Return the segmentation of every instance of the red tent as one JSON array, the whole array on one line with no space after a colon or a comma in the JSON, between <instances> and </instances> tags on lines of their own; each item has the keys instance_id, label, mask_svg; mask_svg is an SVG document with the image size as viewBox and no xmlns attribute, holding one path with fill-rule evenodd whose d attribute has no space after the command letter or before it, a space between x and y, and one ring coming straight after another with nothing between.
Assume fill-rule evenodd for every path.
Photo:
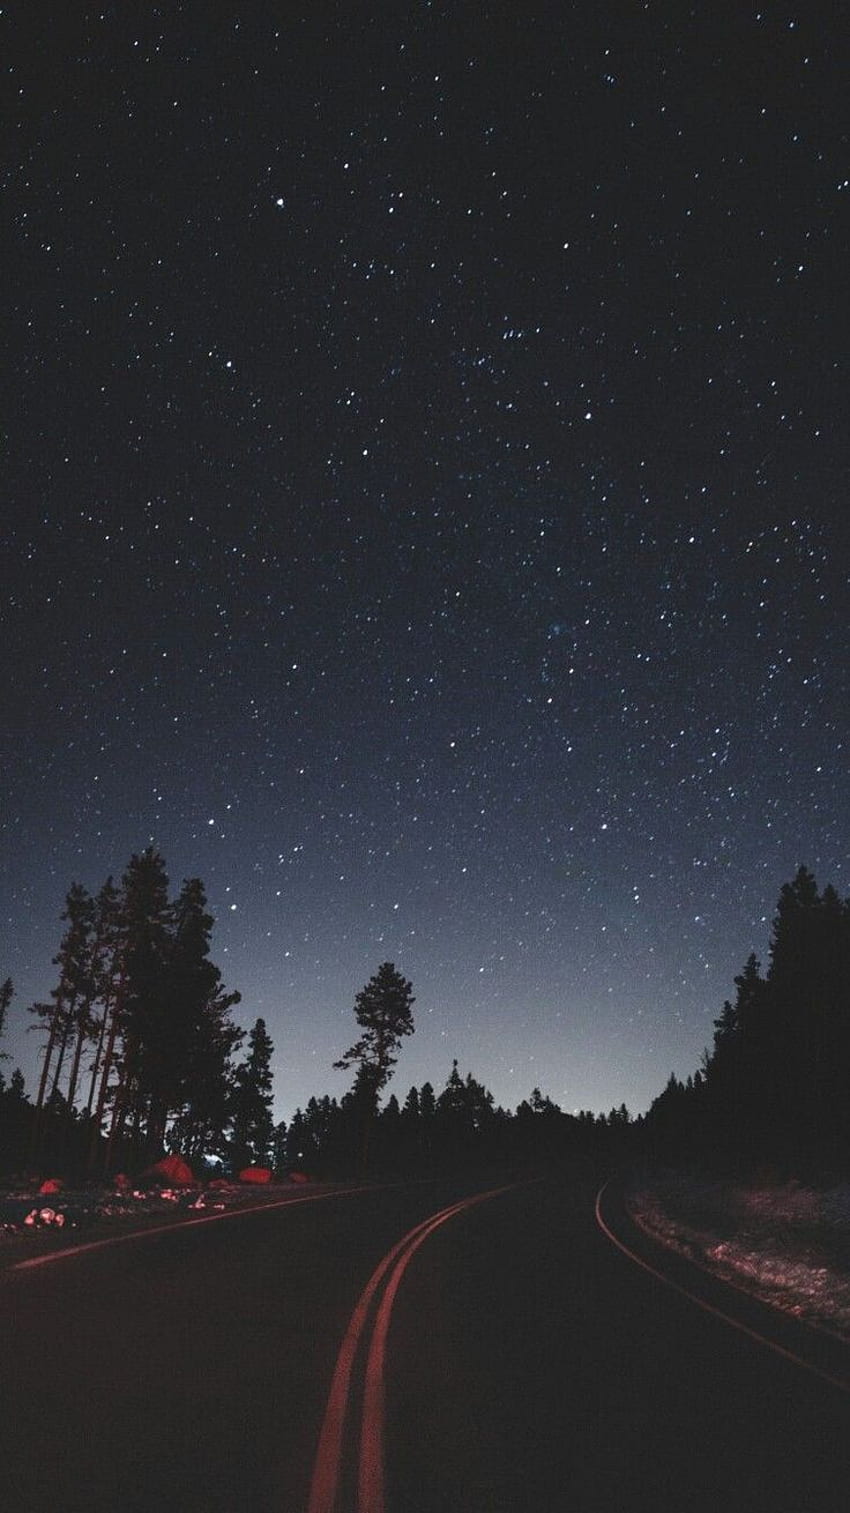
<instances>
[{"instance_id":1,"label":"red tent","mask_svg":"<svg viewBox=\"0 0 850 1513\"><path fill-rule=\"evenodd\" d=\"M165 1156L144 1173L144 1177L154 1177L162 1179L171 1186L190 1186L195 1185L195 1178L187 1162L179 1155L174 1152Z\"/></svg>"}]
</instances>

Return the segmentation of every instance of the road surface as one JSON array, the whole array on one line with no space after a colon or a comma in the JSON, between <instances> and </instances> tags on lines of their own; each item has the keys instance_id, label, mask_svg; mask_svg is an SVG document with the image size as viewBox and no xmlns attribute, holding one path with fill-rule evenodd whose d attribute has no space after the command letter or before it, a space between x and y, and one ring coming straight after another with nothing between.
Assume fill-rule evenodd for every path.
<instances>
[{"instance_id":1,"label":"road surface","mask_svg":"<svg viewBox=\"0 0 850 1513\"><path fill-rule=\"evenodd\" d=\"M688 1513L845 1513L850 1493L850 1350L832 1344L806 1368L806 1332L792 1323L773 1351L756 1336L771 1331L770 1314L723 1289L701 1300L713 1309L725 1298L747 1334L677 1290L692 1274L633 1236L614 1199L605 1199L604 1218L639 1253L637 1262L622 1252L596 1221L596 1182L576 1174L534 1182L440 1181L315 1197L247 1215L173 1229L2 1274L0 1281L0 1463L4 1506L17 1513L359 1513L612 1513L616 1510ZM641 1258L671 1277L673 1287L638 1263Z\"/></svg>"}]
</instances>

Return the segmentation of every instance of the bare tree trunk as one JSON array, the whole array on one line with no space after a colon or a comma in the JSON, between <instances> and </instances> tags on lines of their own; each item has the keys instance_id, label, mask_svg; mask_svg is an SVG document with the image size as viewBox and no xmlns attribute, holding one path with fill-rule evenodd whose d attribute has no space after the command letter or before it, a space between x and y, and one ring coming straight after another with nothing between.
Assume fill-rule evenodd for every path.
<instances>
[{"instance_id":1,"label":"bare tree trunk","mask_svg":"<svg viewBox=\"0 0 850 1513\"><path fill-rule=\"evenodd\" d=\"M36 1111L40 1112L44 1105L46 1088L57 1034L57 1012L55 1008L52 1017L48 1040L45 1050L43 1063L36 1103Z\"/></svg>"},{"instance_id":2,"label":"bare tree trunk","mask_svg":"<svg viewBox=\"0 0 850 1513\"><path fill-rule=\"evenodd\" d=\"M118 1034L121 1007L124 994L125 980L122 974L111 1005L107 1004L104 1011L104 1025L108 1014L109 1025L100 1078L90 1151L89 1164L90 1171L94 1171L99 1164L98 1157L98 1147L109 1087L109 1082L115 1059L115 1047ZM108 1143L104 1158L104 1171L108 1172L112 1145Z\"/></svg>"},{"instance_id":3,"label":"bare tree trunk","mask_svg":"<svg viewBox=\"0 0 850 1513\"><path fill-rule=\"evenodd\" d=\"M39 1151L42 1117L48 1080L58 1032L59 1018L62 1009L58 1001L54 1006L50 1019L50 1027L39 1084L32 1127L32 1136L30 1150L30 1162L34 1161Z\"/></svg>"},{"instance_id":4,"label":"bare tree trunk","mask_svg":"<svg viewBox=\"0 0 850 1513\"><path fill-rule=\"evenodd\" d=\"M120 1078L115 1090L115 1096L104 1158L104 1171L107 1175L110 1171L115 1149L123 1135L127 1111L128 1094L134 1072L134 1064L136 1057L136 1046L126 1046L122 1064L120 1070ZM135 1118L138 1123L139 1111L136 1107Z\"/></svg>"},{"instance_id":5,"label":"bare tree trunk","mask_svg":"<svg viewBox=\"0 0 850 1513\"><path fill-rule=\"evenodd\" d=\"M77 1033L72 1064L69 1079L67 1098L69 1116L73 1117L74 1107L82 1055L85 1042L88 1037L89 1024L88 1015L88 1006L86 1005L80 1011L77 1024Z\"/></svg>"},{"instance_id":6,"label":"bare tree trunk","mask_svg":"<svg viewBox=\"0 0 850 1513\"><path fill-rule=\"evenodd\" d=\"M72 997L71 1001L63 1015L61 1031L61 1037L49 1101L53 1100L59 1089L59 1084L69 1040L71 1025L73 1020L76 997L76 992Z\"/></svg>"},{"instance_id":7,"label":"bare tree trunk","mask_svg":"<svg viewBox=\"0 0 850 1513\"><path fill-rule=\"evenodd\" d=\"M110 1000L107 1000L104 1005L103 1013L100 1020L98 1038L90 1075L88 1096L86 1106L86 1114L91 1117L94 1105L95 1093L105 1045L107 1021L110 1009Z\"/></svg>"}]
</instances>

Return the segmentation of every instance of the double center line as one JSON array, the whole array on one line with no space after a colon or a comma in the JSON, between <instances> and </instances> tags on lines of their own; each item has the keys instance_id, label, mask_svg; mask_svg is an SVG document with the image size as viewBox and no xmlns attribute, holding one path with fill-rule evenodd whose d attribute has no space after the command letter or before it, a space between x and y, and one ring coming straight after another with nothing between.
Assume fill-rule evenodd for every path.
<instances>
[{"instance_id":1,"label":"double center line","mask_svg":"<svg viewBox=\"0 0 850 1513\"><path fill-rule=\"evenodd\" d=\"M384 1513L385 1358L390 1318L400 1283L414 1254L435 1230L466 1209L509 1190L504 1186L467 1197L434 1214L407 1232L379 1263L360 1296L352 1314L337 1357L315 1459L307 1513L341 1513L338 1502L344 1454L347 1422L354 1418L352 1399L355 1367L360 1356L362 1367L362 1385L359 1436L352 1425L350 1442L358 1444L356 1513Z\"/></svg>"}]
</instances>

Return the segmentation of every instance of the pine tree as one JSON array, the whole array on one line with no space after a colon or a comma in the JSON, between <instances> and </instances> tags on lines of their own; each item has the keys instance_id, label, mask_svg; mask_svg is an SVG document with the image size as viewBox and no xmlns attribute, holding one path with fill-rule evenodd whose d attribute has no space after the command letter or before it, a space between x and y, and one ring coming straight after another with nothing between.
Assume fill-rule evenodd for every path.
<instances>
[{"instance_id":1,"label":"pine tree","mask_svg":"<svg viewBox=\"0 0 850 1513\"><path fill-rule=\"evenodd\" d=\"M404 1129L400 1107L396 1095L391 1093L379 1113L376 1126L378 1165L385 1170L400 1171L404 1165L403 1133Z\"/></svg>"},{"instance_id":2,"label":"pine tree","mask_svg":"<svg viewBox=\"0 0 850 1513\"><path fill-rule=\"evenodd\" d=\"M721 1095L731 1135L743 1153L751 1154L764 1138L765 1131L776 1122L775 1030L766 984L761 975L759 959L751 952L740 975L735 977L736 997L731 1014L725 1011L717 1025L718 1037L716 1048ZM710 1108L714 1093L709 1067L705 1067Z\"/></svg>"},{"instance_id":3,"label":"pine tree","mask_svg":"<svg viewBox=\"0 0 850 1513\"><path fill-rule=\"evenodd\" d=\"M91 1076L87 1109L92 1122L88 1169L93 1172L103 1165L108 1169L111 1151L110 1141L103 1142L104 1124L108 1108L119 1099L123 1074L121 1052L125 1020L125 1008L129 993L129 953L127 949L127 894L130 871L129 867L119 891L109 877L98 895L99 928L104 944L100 975L100 1026Z\"/></svg>"},{"instance_id":4,"label":"pine tree","mask_svg":"<svg viewBox=\"0 0 850 1513\"><path fill-rule=\"evenodd\" d=\"M793 881L782 888L773 927L767 983L770 1007L772 1070L781 1130L792 1138L783 1140L787 1147L824 1149L850 1136L847 1089L850 1076L850 902L843 903L831 885L820 895L813 873L801 865Z\"/></svg>"},{"instance_id":5,"label":"pine tree","mask_svg":"<svg viewBox=\"0 0 850 1513\"><path fill-rule=\"evenodd\" d=\"M97 895L95 902L95 919L91 974L94 988L92 1036L95 1048L89 1074L89 1088L85 1114L90 1120L94 1115L95 1101L102 1072L106 1069L105 1082L108 1086L115 1037L114 1014L116 995L116 964L118 952L120 921L120 897L112 877L108 877ZM96 1129L100 1130L101 1105L96 1122Z\"/></svg>"},{"instance_id":6,"label":"pine tree","mask_svg":"<svg viewBox=\"0 0 850 1513\"><path fill-rule=\"evenodd\" d=\"M850 903L842 900L830 884L820 894L815 876L802 865L791 882L781 888L771 935L769 968L764 978L752 953L736 982L735 1002L726 1002L715 1024L714 1044L687 1096L689 1117L704 1117L703 1136L709 1138L711 1156L734 1162L768 1159L791 1171L811 1160L832 1162L850 1147ZM670 1089L650 1110L647 1125L659 1126L672 1105Z\"/></svg>"},{"instance_id":7,"label":"pine tree","mask_svg":"<svg viewBox=\"0 0 850 1513\"><path fill-rule=\"evenodd\" d=\"M263 1018L258 1018L249 1034L247 1059L235 1069L231 1102L232 1120L230 1146L232 1166L237 1170L248 1165L269 1166L274 1156L275 1127L272 1114L273 1098L273 1076L271 1068L273 1045Z\"/></svg>"},{"instance_id":8,"label":"pine tree","mask_svg":"<svg viewBox=\"0 0 850 1513\"><path fill-rule=\"evenodd\" d=\"M411 1168L421 1165L424 1154L424 1134L419 1091L415 1085L410 1087L400 1113L398 1137L402 1164L406 1167Z\"/></svg>"},{"instance_id":9,"label":"pine tree","mask_svg":"<svg viewBox=\"0 0 850 1513\"><path fill-rule=\"evenodd\" d=\"M309 1171L313 1165L317 1152L303 1111L297 1107L286 1133L286 1167Z\"/></svg>"},{"instance_id":10,"label":"pine tree","mask_svg":"<svg viewBox=\"0 0 850 1513\"><path fill-rule=\"evenodd\" d=\"M534 1087L530 1099L530 1106L533 1113L537 1116L546 1116L559 1115L562 1111L549 1097L542 1094L539 1087Z\"/></svg>"},{"instance_id":11,"label":"pine tree","mask_svg":"<svg viewBox=\"0 0 850 1513\"><path fill-rule=\"evenodd\" d=\"M412 984L397 972L393 963L385 962L357 995L355 1001L355 1016L363 1034L334 1066L338 1069L357 1068L353 1091L362 1114L362 1165L366 1166L370 1130L376 1114L379 1095L389 1080L397 1060L397 1052L402 1038L414 1032L412 1009L413 1001Z\"/></svg>"},{"instance_id":12,"label":"pine tree","mask_svg":"<svg viewBox=\"0 0 850 1513\"><path fill-rule=\"evenodd\" d=\"M14 993L13 980L8 976L0 986L0 1038L1 1040L5 1029L6 1018ZM0 1060L8 1060L10 1055L6 1052L0 1051Z\"/></svg>"},{"instance_id":13,"label":"pine tree","mask_svg":"<svg viewBox=\"0 0 850 1513\"><path fill-rule=\"evenodd\" d=\"M90 905L90 923L81 993L76 1009L76 1032L73 1059L69 1077L67 1096L70 1112L74 1113L85 1047L93 1045L97 1048L93 1063L86 1117L90 1119L96 1069L103 1043L109 987L108 963L114 946L114 924L117 894L110 877Z\"/></svg>"},{"instance_id":14,"label":"pine tree","mask_svg":"<svg viewBox=\"0 0 850 1513\"><path fill-rule=\"evenodd\" d=\"M306 1113L307 1125L314 1148L313 1165L324 1173L346 1169L351 1166L351 1155L352 1141L349 1130L348 1110L343 1111L335 1098L325 1095L318 1099L312 1098L308 1101Z\"/></svg>"},{"instance_id":15,"label":"pine tree","mask_svg":"<svg viewBox=\"0 0 850 1513\"><path fill-rule=\"evenodd\" d=\"M273 1165L276 1175L281 1176L285 1173L287 1165L287 1134L288 1128L286 1121L282 1119L274 1126Z\"/></svg>"},{"instance_id":16,"label":"pine tree","mask_svg":"<svg viewBox=\"0 0 850 1513\"><path fill-rule=\"evenodd\" d=\"M74 883L69 889L61 918L68 923L53 963L59 967L59 983L51 992L52 1004L31 1004L30 1012L47 1024L47 1039L44 1046L42 1067L33 1119L31 1155L34 1159L40 1147L46 1108L71 1115L70 1103L61 1094L60 1082L69 1045L85 1036L88 1025L86 1005L90 998L90 941L94 911L91 897L82 885Z\"/></svg>"},{"instance_id":17,"label":"pine tree","mask_svg":"<svg viewBox=\"0 0 850 1513\"><path fill-rule=\"evenodd\" d=\"M50 1112L52 1154L66 1157L61 1126L74 1127L77 1160L84 1132L89 1144L89 1170L108 1169L116 1153L129 1141L131 1160L158 1155L175 1133L195 1154L224 1153L234 1053L244 1036L229 1015L240 994L224 991L219 970L210 959L211 921L201 880L188 879L174 903L169 902L164 860L152 847L130 859L119 890L108 878L94 901L80 884L71 885L62 917L67 926L55 961L61 972L49 1003L32 1005L30 1010L48 1029L34 1115L32 1154L37 1150ZM79 1114L76 1105L87 1048L93 1048L86 1108Z\"/></svg>"},{"instance_id":18,"label":"pine tree","mask_svg":"<svg viewBox=\"0 0 850 1513\"><path fill-rule=\"evenodd\" d=\"M393 963L385 962L355 998L355 1017L364 1034L334 1065L338 1070L356 1066L364 1082L376 1099L388 1081L397 1060L397 1051L402 1038L413 1033L412 1005L414 1001L411 984L397 972Z\"/></svg>"},{"instance_id":19,"label":"pine tree","mask_svg":"<svg viewBox=\"0 0 850 1513\"><path fill-rule=\"evenodd\" d=\"M444 1157L450 1160L460 1160L482 1154L494 1121L493 1095L469 1073L463 1078L459 1072L458 1063L455 1059L444 1089L436 1102L436 1123L439 1146Z\"/></svg>"},{"instance_id":20,"label":"pine tree","mask_svg":"<svg viewBox=\"0 0 850 1513\"><path fill-rule=\"evenodd\" d=\"M149 1152L156 1156L164 1144L180 1149L190 1160L226 1153L226 1129L229 1122L232 1087L232 1057L244 1035L230 1019L230 1009L241 1000L237 992L227 993L222 987L220 969L210 960L212 917L208 912L205 891L200 878L187 879L171 911L169 948L165 960L158 1014L149 1026L140 1061L141 1074L151 1103L146 1139Z\"/></svg>"},{"instance_id":21,"label":"pine tree","mask_svg":"<svg viewBox=\"0 0 850 1513\"><path fill-rule=\"evenodd\" d=\"M161 1022L165 967L169 949L169 925L168 880L162 856L151 847L131 858L122 880L119 986L116 1007L116 1029L120 1036L120 1054L116 1059L119 1080L112 1094L112 1109L106 1153L108 1165L129 1128L135 1144L141 1143L150 1110L150 1099L144 1084L146 1051Z\"/></svg>"},{"instance_id":22,"label":"pine tree","mask_svg":"<svg viewBox=\"0 0 850 1513\"><path fill-rule=\"evenodd\" d=\"M235 1025L230 1016L230 1007L238 1001L241 995L220 990L207 1002L192 1055L190 1077L184 1088L184 1100L179 1110L170 1121L167 1133L167 1143L171 1149L180 1151L192 1163L207 1157L226 1158L228 1149L227 1130L229 1124L232 1087L232 1058L244 1038L244 1032Z\"/></svg>"},{"instance_id":23,"label":"pine tree","mask_svg":"<svg viewBox=\"0 0 850 1513\"><path fill-rule=\"evenodd\" d=\"M108 1102L113 1105L105 1157L109 1166L121 1142L130 1137L137 1158L155 1158L166 1145L179 1145L189 1160L225 1152L231 1082L231 1059L243 1036L229 1016L240 995L223 990L220 971L209 958L212 918L207 911L205 892L199 878L186 880L175 903L170 905L164 860L152 847L132 858L123 878L118 915L117 946L112 959L109 1017L95 1118L97 1129ZM108 1081L114 1068L118 1074L117 1084Z\"/></svg>"},{"instance_id":24,"label":"pine tree","mask_svg":"<svg viewBox=\"0 0 850 1513\"><path fill-rule=\"evenodd\" d=\"M419 1091L419 1110L422 1121L427 1125L431 1123L435 1117L436 1103L434 1088L430 1081L426 1081Z\"/></svg>"},{"instance_id":25,"label":"pine tree","mask_svg":"<svg viewBox=\"0 0 850 1513\"><path fill-rule=\"evenodd\" d=\"M26 1097L24 1079L20 1069L15 1068L7 1086L4 1077L0 1073L0 1171L9 1172L19 1169L26 1160L33 1109Z\"/></svg>"}]
</instances>

